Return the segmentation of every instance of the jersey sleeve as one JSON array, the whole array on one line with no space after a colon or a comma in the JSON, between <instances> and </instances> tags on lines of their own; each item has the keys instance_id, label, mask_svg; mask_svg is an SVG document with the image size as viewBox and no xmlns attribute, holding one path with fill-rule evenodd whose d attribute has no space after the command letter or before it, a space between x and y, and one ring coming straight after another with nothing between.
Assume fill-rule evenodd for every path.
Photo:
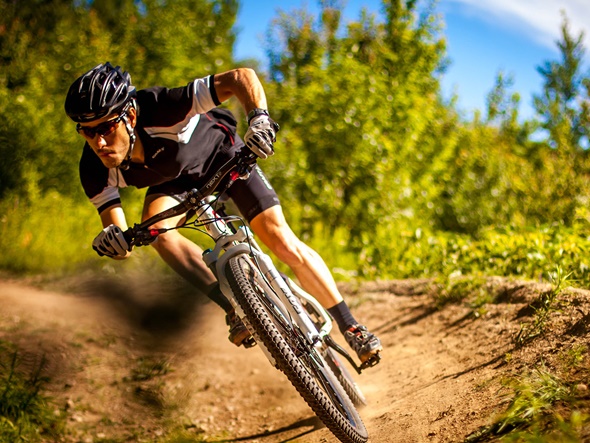
<instances>
[{"instance_id":1,"label":"jersey sleeve","mask_svg":"<svg viewBox=\"0 0 590 443\"><path fill-rule=\"evenodd\" d=\"M111 186L107 186L98 194L90 199L91 203L95 206L99 214L103 212L106 209L116 204L121 204L120 194L118 188Z\"/></svg>"},{"instance_id":2,"label":"jersey sleeve","mask_svg":"<svg viewBox=\"0 0 590 443\"><path fill-rule=\"evenodd\" d=\"M109 169L105 167L99 159L86 144L83 151L79 166L80 178L82 186L86 195L99 213L112 205L121 203L119 187L127 186L121 176L119 178L117 169Z\"/></svg>"},{"instance_id":3,"label":"jersey sleeve","mask_svg":"<svg viewBox=\"0 0 590 443\"><path fill-rule=\"evenodd\" d=\"M199 114L203 114L207 112L221 104L214 87L214 76L210 75L202 78L198 78L190 82L185 86L181 87L171 88L156 86L138 91L138 101L140 105L140 119L145 119L144 124L148 126L156 123L165 124L171 124L174 122L185 120Z\"/></svg>"},{"instance_id":4,"label":"jersey sleeve","mask_svg":"<svg viewBox=\"0 0 590 443\"><path fill-rule=\"evenodd\" d=\"M221 104L214 87L214 74L207 77L196 79L187 86L192 89L193 105L193 110L197 113L202 114L207 112Z\"/></svg>"},{"instance_id":5,"label":"jersey sleeve","mask_svg":"<svg viewBox=\"0 0 590 443\"><path fill-rule=\"evenodd\" d=\"M190 139L198 124L202 115L217 107L220 103L214 87L214 76L210 75L202 78L198 78L192 81L185 86L176 88L154 87L138 91L139 115L139 123L150 136L165 138L183 143L187 143Z\"/></svg>"}]
</instances>

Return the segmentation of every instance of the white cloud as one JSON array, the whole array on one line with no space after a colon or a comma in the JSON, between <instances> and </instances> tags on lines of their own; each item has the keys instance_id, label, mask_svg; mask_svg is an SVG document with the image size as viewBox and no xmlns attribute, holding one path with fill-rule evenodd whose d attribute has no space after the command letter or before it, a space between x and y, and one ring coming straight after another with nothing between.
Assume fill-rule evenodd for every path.
<instances>
[{"instance_id":1,"label":"white cloud","mask_svg":"<svg viewBox=\"0 0 590 443\"><path fill-rule=\"evenodd\" d=\"M442 3L460 5L463 13L475 15L497 25L522 33L538 43L551 48L556 48L555 42L561 39L561 27L563 23L562 10L566 14L569 24L569 33L576 38L582 30L585 36L584 43L588 49L590 40L590 1L586 0L455 0L443 0Z\"/></svg>"}]
</instances>

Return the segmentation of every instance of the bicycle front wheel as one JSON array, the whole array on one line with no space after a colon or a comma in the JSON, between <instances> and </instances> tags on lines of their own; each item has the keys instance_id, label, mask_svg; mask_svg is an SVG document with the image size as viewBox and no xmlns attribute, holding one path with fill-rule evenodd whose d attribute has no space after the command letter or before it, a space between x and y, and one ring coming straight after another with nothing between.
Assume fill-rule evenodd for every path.
<instances>
[{"instance_id":1,"label":"bicycle front wheel","mask_svg":"<svg viewBox=\"0 0 590 443\"><path fill-rule=\"evenodd\" d=\"M250 257L246 255L240 255L230 259L227 264L226 275L233 293L255 331L257 340L262 343L274 360L278 369L282 371L313 411L333 434L343 443L365 443L368 439L368 433L354 405L329 366L315 347L311 346L297 326L292 324L277 308L266 290L267 286L264 282L262 276Z\"/></svg>"},{"instance_id":2,"label":"bicycle front wheel","mask_svg":"<svg viewBox=\"0 0 590 443\"><path fill-rule=\"evenodd\" d=\"M367 401L360 388L355 381L352 375L347 369L335 351L330 347L326 345L322 351L324 358L348 395L356 407L362 407L367 405ZM302 299L302 304L308 315L319 330L324 321L322 316L318 311L315 306L304 299Z\"/></svg>"},{"instance_id":3,"label":"bicycle front wheel","mask_svg":"<svg viewBox=\"0 0 590 443\"><path fill-rule=\"evenodd\" d=\"M351 373L347 369L342 361L336 353L330 348L325 349L325 359L334 373L337 377L345 391L348 395L356 407L362 407L367 405L367 401L362 391L355 381Z\"/></svg>"}]
</instances>

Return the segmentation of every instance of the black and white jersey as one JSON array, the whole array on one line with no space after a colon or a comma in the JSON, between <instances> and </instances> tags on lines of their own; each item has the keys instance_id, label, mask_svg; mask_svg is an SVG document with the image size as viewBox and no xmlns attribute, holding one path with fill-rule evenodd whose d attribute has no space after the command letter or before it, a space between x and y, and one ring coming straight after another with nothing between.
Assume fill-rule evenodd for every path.
<instances>
[{"instance_id":1,"label":"black and white jersey","mask_svg":"<svg viewBox=\"0 0 590 443\"><path fill-rule=\"evenodd\" d=\"M236 134L236 120L229 111L216 107L220 105L213 84L213 75L190 82L186 87L173 88L155 87L137 91L137 102L139 113L136 128L136 135L140 138L144 148L145 164L131 162L128 170L106 168L86 142L80 162L80 177L84 191L99 212L120 201L119 189L128 186L140 188L157 185L184 176L197 180L207 174L209 168L218 155L228 155L243 144Z\"/></svg>"}]
</instances>

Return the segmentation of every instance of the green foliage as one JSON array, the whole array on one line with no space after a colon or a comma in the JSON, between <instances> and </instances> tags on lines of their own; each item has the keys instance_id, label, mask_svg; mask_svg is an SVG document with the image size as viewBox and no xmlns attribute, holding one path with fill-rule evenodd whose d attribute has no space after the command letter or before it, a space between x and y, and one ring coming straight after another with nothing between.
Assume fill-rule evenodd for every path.
<instances>
[{"instance_id":1,"label":"green foliage","mask_svg":"<svg viewBox=\"0 0 590 443\"><path fill-rule=\"evenodd\" d=\"M465 122L452 101L442 99L439 82L447 64L442 23L434 11L434 1L385 1L379 14L364 12L344 27L341 22L342 1L322 2L317 18L304 10L280 13L268 33L269 76L264 80L273 117L281 124L275 156L263 165L280 194L288 219L298 233L326 256L340 278L443 276L486 273L537 278L550 272L556 264L570 270L577 284L588 285L588 173L590 160L583 151L567 148L575 144L567 129L551 130L561 116L576 124L576 135L587 129L589 79L582 73L584 51L581 38L572 38L564 21L560 43L562 60L546 62L541 70L547 81L537 103L546 140L530 140L540 124L522 121L517 112L521 97L512 91L513 79L500 72L489 95L487 114ZM0 76L0 187L2 270L39 272L69 269L93 256L89 246L98 228L97 216L80 191L77 167L80 138L62 111L64 95L72 81L84 71L107 59L128 69L138 87L185 84L191 78L231 68L237 0L121 1L0 1L0 54L5 65ZM546 113L553 102L559 104L557 114Z\"/></svg>"},{"instance_id":2,"label":"green foliage","mask_svg":"<svg viewBox=\"0 0 590 443\"><path fill-rule=\"evenodd\" d=\"M529 429L522 431L517 431L501 439L502 442L523 443L580 443L584 441L584 427L589 423L589 417L579 411L573 411L569 418L565 419L559 415L553 416L550 425L552 429L548 431L545 423L541 426L535 424Z\"/></svg>"},{"instance_id":3,"label":"green foliage","mask_svg":"<svg viewBox=\"0 0 590 443\"><path fill-rule=\"evenodd\" d=\"M560 402L572 402L575 397L575 389L566 382L542 366L535 369L529 373L513 379L507 380L506 386L510 391L507 409L496 417L493 424L483 427L466 438L465 442L471 443L494 440L506 442L533 443L571 442L576 443L581 441L581 432L583 427L588 421L588 417L575 410L571 413L569 418L565 419L556 411L555 406Z\"/></svg>"},{"instance_id":4,"label":"green foliage","mask_svg":"<svg viewBox=\"0 0 590 443\"><path fill-rule=\"evenodd\" d=\"M20 356L14 346L0 340L0 441L12 442L16 443L21 442L42 441L59 436L63 430L64 424L62 419L54 413L55 408L41 392L43 387L47 380L42 374L44 367L44 361L37 362L32 372L28 373L22 370Z\"/></svg>"},{"instance_id":5,"label":"green foliage","mask_svg":"<svg viewBox=\"0 0 590 443\"><path fill-rule=\"evenodd\" d=\"M513 390L514 394L509 404L507 410L498 418L499 426L496 432L501 433L506 430L513 428L539 417L541 413L548 409L558 401L570 399L572 393L570 387L566 385L563 381L553 374L543 368L538 368L529 375L522 378L522 380L512 381L508 386Z\"/></svg>"},{"instance_id":6,"label":"green foliage","mask_svg":"<svg viewBox=\"0 0 590 443\"><path fill-rule=\"evenodd\" d=\"M37 196L29 200L17 197L8 198L0 203L1 216L0 223L0 246L5 252L0 259L0 268L14 272L52 272L74 270L91 250L90 245L100 226L96 211L90 204L83 205L69 198L62 196L55 192L50 192L42 197Z\"/></svg>"},{"instance_id":7,"label":"green foliage","mask_svg":"<svg viewBox=\"0 0 590 443\"><path fill-rule=\"evenodd\" d=\"M588 348L585 344L581 344L572 347L568 349L561 355L563 362L564 366L569 370L576 370L579 365L584 362L589 354L588 352Z\"/></svg>"},{"instance_id":8,"label":"green foliage","mask_svg":"<svg viewBox=\"0 0 590 443\"><path fill-rule=\"evenodd\" d=\"M568 226L575 222L576 212L590 200L587 178L588 160L563 149L553 150L553 139L532 142L531 137L539 127L535 121L520 123L518 112L521 96L511 92L512 79L499 72L496 84L488 98L488 112L485 121L477 115L472 122L463 122L451 104L441 101L438 79L445 69L444 42L439 33L440 25L429 1L420 9L417 2L394 1L383 4L383 20L363 12L358 22L350 23L345 32L339 29L340 10L338 2L321 3L323 8L317 19L304 11L281 13L269 33L268 48L271 68L268 88L273 115L282 125L276 156L265 166L282 196L289 218L303 235L310 233L319 218L332 233L342 226L350 236L349 245L355 253L373 261L365 266L372 267L381 262L374 237L390 234L378 232L386 225L401 231L407 228L463 233L477 238L492 226L508 226L518 229L561 222ZM583 52L580 47L565 62L550 62L558 71L566 70L568 63L580 63ZM583 112L578 110L578 119L585 121ZM383 254L396 255L395 247ZM565 33L563 46L570 46Z\"/></svg>"},{"instance_id":9,"label":"green foliage","mask_svg":"<svg viewBox=\"0 0 590 443\"><path fill-rule=\"evenodd\" d=\"M562 225L540 226L521 229L509 228L491 228L484 231L476 238L469 235L438 231L430 229L399 229L399 224L393 229L387 225L371 233L366 233L366 245L364 251L357 256L361 275L370 278L389 278L434 277L454 275L490 275L519 276L537 280L541 278L549 279L549 273L554 271L556 264L572 272L571 279L576 285L587 286L590 282L590 271L587 254L590 250L590 239L588 235L588 219L581 217L573 227L566 227Z\"/></svg>"},{"instance_id":10,"label":"green foliage","mask_svg":"<svg viewBox=\"0 0 590 443\"><path fill-rule=\"evenodd\" d=\"M444 52L444 44L435 38L437 24L428 19L416 21L414 7L404 6L398 11L393 3L384 9L392 18L382 24L364 11L359 22L350 24L344 37L336 35L339 14L333 7L324 5L319 24L304 12L280 15L269 43L271 65L269 95L276 98L271 101L273 115L283 125L276 157L268 168L282 195L294 202L305 202L303 207L288 208L289 214L298 212L302 231L308 231L319 216L331 230L343 225L350 233L355 248L359 250L362 231L373 229L382 219L395 221L395 209L406 209L414 196L410 187L412 166L417 165L416 156L423 155L415 149L439 107L437 102L438 80L431 74L440 66L439 53ZM290 153L281 156L283 145Z\"/></svg>"},{"instance_id":11,"label":"green foliage","mask_svg":"<svg viewBox=\"0 0 590 443\"><path fill-rule=\"evenodd\" d=\"M30 199L14 196L0 201L0 247L4 253L0 256L0 268L15 273L55 273L74 272L84 266L96 268L101 265L108 265L110 260L101 260L91 247L92 241L101 228L100 221L95 208L87 202L80 202L75 199L61 195L53 191L41 195L36 187L31 186L28 192ZM131 221L140 219L143 192L129 189L121 195Z\"/></svg>"}]
</instances>

